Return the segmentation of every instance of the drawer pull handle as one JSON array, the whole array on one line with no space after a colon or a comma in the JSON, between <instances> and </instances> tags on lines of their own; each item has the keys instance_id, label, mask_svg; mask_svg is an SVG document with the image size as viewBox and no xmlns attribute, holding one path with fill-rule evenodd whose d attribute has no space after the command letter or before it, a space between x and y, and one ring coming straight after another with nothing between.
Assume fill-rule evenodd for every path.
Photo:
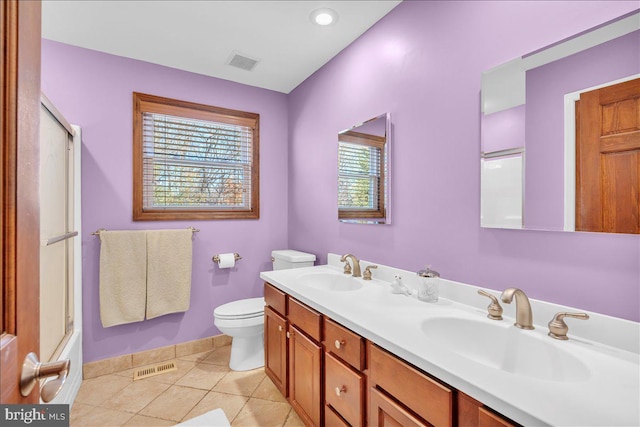
<instances>
[{"instance_id":1,"label":"drawer pull handle","mask_svg":"<svg viewBox=\"0 0 640 427\"><path fill-rule=\"evenodd\" d=\"M335 340L334 346L335 344L336 349L340 349L341 347L345 345L345 341L343 340Z\"/></svg>"},{"instance_id":2,"label":"drawer pull handle","mask_svg":"<svg viewBox=\"0 0 640 427\"><path fill-rule=\"evenodd\" d=\"M335 392L338 397L340 397L342 393L346 393L347 389L346 390L346 386L343 385L341 388L337 387L335 388Z\"/></svg>"},{"instance_id":3,"label":"drawer pull handle","mask_svg":"<svg viewBox=\"0 0 640 427\"><path fill-rule=\"evenodd\" d=\"M280 324L278 327L279 332L282 332L283 328Z\"/></svg>"}]
</instances>

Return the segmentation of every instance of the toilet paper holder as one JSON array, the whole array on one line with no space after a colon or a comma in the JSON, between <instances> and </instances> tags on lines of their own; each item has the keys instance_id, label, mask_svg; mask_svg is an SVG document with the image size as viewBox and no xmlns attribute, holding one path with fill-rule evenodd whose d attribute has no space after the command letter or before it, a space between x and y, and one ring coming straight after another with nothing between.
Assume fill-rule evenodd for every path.
<instances>
[{"instance_id":1,"label":"toilet paper holder","mask_svg":"<svg viewBox=\"0 0 640 427\"><path fill-rule=\"evenodd\" d=\"M219 255L214 255L212 258L213 262L218 263L220 262L220 258ZM237 253L234 253L235 262L243 258Z\"/></svg>"}]
</instances>

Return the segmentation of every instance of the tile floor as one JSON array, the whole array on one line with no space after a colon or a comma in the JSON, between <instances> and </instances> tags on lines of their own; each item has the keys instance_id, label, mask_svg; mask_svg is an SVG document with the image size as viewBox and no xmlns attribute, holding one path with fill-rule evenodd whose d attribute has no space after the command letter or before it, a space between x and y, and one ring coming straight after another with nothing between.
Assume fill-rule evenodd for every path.
<instances>
[{"instance_id":1,"label":"tile floor","mask_svg":"<svg viewBox=\"0 0 640 427\"><path fill-rule=\"evenodd\" d=\"M233 427L292 427L303 426L302 422L285 399L265 374L263 368L244 372L231 371L228 367L230 346L224 346L214 350L177 358L178 370L133 382L133 369L84 380L71 410L70 427L109 426L171 426L217 408L222 408Z\"/></svg>"}]
</instances>

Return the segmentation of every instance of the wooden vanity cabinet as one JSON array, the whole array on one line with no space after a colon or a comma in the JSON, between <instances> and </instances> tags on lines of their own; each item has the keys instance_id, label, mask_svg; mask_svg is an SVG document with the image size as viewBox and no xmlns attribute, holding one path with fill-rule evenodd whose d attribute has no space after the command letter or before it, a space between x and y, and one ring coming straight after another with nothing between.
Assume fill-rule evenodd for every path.
<instances>
[{"instance_id":1,"label":"wooden vanity cabinet","mask_svg":"<svg viewBox=\"0 0 640 427\"><path fill-rule=\"evenodd\" d=\"M415 417L419 425L432 425L436 427L452 427L454 423L453 415L455 391L439 381L429 376L372 343L368 342L367 347L368 374L370 386L369 419L373 425L378 425L375 420L380 418L380 403L370 401L372 397L380 394L388 400L401 402L400 406L406 413ZM386 405L383 409L383 414L391 419L396 419ZM381 425L395 425L391 423Z\"/></svg>"},{"instance_id":2,"label":"wooden vanity cabinet","mask_svg":"<svg viewBox=\"0 0 640 427\"><path fill-rule=\"evenodd\" d=\"M496 413L471 397L450 387L293 298L265 282L265 372L290 403L307 427L456 427L519 427L516 423Z\"/></svg>"},{"instance_id":3,"label":"wooden vanity cabinet","mask_svg":"<svg viewBox=\"0 0 640 427\"><path fill-rule=\"evenodd\" d=\"M382 427L430 427L430 425L414 415L399 403L392 399L382 392L372 386L369 390L369 426Z\"/></svg>"},{"instance_id":4,"label":"wooden vanity cabinet","mask_svg":"<svg viewBox=\"0 0 640 427\"><path fill-rule=\"evenodd\" d=\"M321 336L321 326L322 316L317 312L294 299L289 297L288 304L289 338L289 386L288 395L290 403L299 416L307 426L322 426L323 408L322 357L322 348L319 343Z\"/></svg>"},{"instance_id":5,"label":"wooden vanity cabinet","mask_svg":"<svg viewBox=\"0 0 640 427\"><path fill-rule=\"evenodd\" d=\"M457 395L458 413L457 422L460 427L515 427L519 425L491 410L478 401L463 393L458 391Z\"/></svg>"},{"instance_id":6,"label":"wooden vanity cabinet","mask_svg":"<svg viewBox=\"0 0 640 427\"><path fill-rule=\"evenodd\" d=\"M265 358L265 372L273 382L280 392L286 397L288 396L287 372L288 366L287 362L288 344L287 339L288 323L285 318L267 306L264 312L264 320L265 330L264 334Z\"/></svg>"},{"instance_id":7,"label":"wooden vanity cabinet","mask_svg":"<svg viewBox=\"0 0 640 427\"><path fill-rule=\"evenodd\" d=\"M324 338L323 342L325 351L324 359L325 373L325 405L339 415L342 421L353 427L359 427L366 426L366 413L365 409L366 397L366 375L362 372L365 368L365 340L357 334L325 317L323 321L324 331Z\"/></svg>"},{"instance_id":8,"label":"wooden vanity cabinet","mask_svg":"<svg viewBox=\"0 0 640 427\"><path fill-rule=\"evenodd\" d=\"M264 312L264 323L265 327L264 338L265 372L284 396L288 397L288 345L287 332L289 327L286 317L286 301L287 297L284 293L267 283L265 283L264 293L266 306Z\"/></svg>"},{"instance_id":9,"label":"wooden vanity cabinet","mask_svg":"<svg viewBox=\"0 0 640 427\"><path fill-rule=\"evenodd\" d=\"M328 405L324 407L324 417L325 427L350 427L350 425L338 414Z\"/></svg>"}]
</instances>

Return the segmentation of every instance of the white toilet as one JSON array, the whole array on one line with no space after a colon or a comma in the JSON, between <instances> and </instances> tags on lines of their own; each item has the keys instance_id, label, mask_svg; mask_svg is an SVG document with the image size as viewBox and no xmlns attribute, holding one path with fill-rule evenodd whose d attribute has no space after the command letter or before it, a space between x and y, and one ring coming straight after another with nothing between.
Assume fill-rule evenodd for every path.
<instances>
[{"instance_id":1,"label":"white toilet","mask_svg":"<svg viewBox=\"0 0 640 427\"><path fill-rule=\"evenodd\" d=\"M264 297L259 297L234 301L217 307L214 311L214 325L223 333L232 337L231 352L229 366L231 370L242 371L254 369L264 366ZM272 253L273 269L277 270L313 266L315 259L315 255L293 250L274 250Z\"/></svg>"}]
</instances>

